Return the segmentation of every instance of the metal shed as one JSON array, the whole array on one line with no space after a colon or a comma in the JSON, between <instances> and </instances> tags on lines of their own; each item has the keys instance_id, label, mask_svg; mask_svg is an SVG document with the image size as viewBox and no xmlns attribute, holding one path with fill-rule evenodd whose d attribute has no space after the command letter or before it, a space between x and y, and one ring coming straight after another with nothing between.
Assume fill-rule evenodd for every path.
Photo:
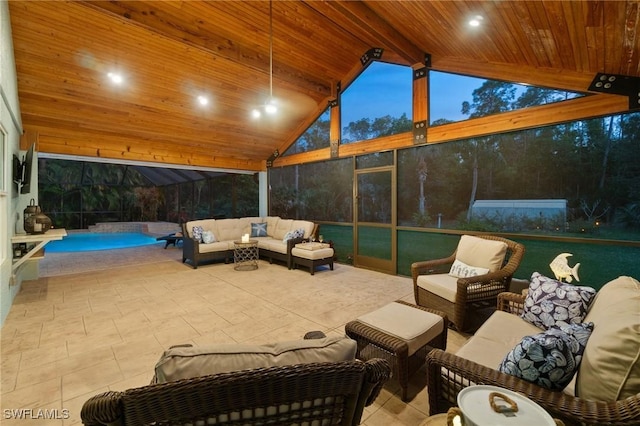
<instances>
[{"instance_id":1,"label":"metal shed","mask_svg":"<svg viewBox=\"0 0 640 426\"><path fill-rule=\"evenodd\" d=\"M548 219L563 217L563 221L566 222L567 212L567 199L533 199L531 200L477 200L473 203L471 215L474 218L515 217L524 217L532 219Z\"/></svg>"}]
</instances>

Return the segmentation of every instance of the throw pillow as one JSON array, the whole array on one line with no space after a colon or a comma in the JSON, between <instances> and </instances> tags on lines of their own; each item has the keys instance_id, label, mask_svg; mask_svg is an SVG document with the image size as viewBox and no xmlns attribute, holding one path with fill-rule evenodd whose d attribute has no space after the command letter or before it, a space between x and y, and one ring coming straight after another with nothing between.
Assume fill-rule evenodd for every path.
<instances>
[{"instance_id":1,"label":"throw pillow","mask_svg":"<svg viewBox=\"0 0 640 426\"><path fill-rule=\"evenodd\" d=\"M214 235L212 231L203 231L202 236L202 242L206 244L210 244L211 243L216 242L215 236Z\"/></svg>"},{"instance_id":2,"label":"throw pillow","mask_svg":"<svg viewBox=\"0 0 640 426\"><path fill-rule=\"evenodd\" d=\"M296 234L295 231L289 231L284 235L283 240L283 242L286 242L291 239L296 238Z\"/></svg>"},{"instance_id":3,"label":"throw pillow","mask_svg":"<svg viewBox=\"0 0 640 426\"><path fill-rule=\"evenodd\" d=\"M267 235L267 223L265 222L263 223L251 223L251 237L266 237Z\"/></svg>"},{"instance_id":4,"label":"throw pillow","mask_svg":"<svg viewBox=\"0 0 640 426\"><path fill-rule=\"evenodd\" d=\"M553 327L539 334L531 336L525 336L506 356L498 367L499 371L533 383L550 390L562 390L567 386L577 371L588 339L593 329L593 323L581 323Z\"/></svg>"},{"instance_id":5,"label":"throw pillow","mask_svg":"<svg viewBox=\"0 0 640 426\"><path fill-rule=\"evenodd\" d=\"M475 267L468 265L461 261L455 259L448 275L459 278L463 278L481 275L487 274L490 270L487 268Z\"/></svg>"},{"instance_id":6,"label":"throw pillow","mask_svg":"<svg viewBox=\"0 0 640 426\"><path fill-rule=\"evenodd\" d=\"M293 237L296 238L303 238L304 236L304 232L305 232L303 228L300 228L293 231L295 236Z\"/></svg>"},{"instance_id":7,"label":"throw pillow","mask_svg":"<svg viewBox=\"0 0 640 426\"><path fill-rule=\"evenodd\" d=\"M596 290L590 287L567 284L534 272L531 277L529 288L525 301L522 315L523 319L541 328L546 329L554 325L563 325L582 322L593 299L596 294Z\"/></svg>"},{"instance_id":8,"label":"throw pillow","mask_svg":"<svg viewBox=\"0 0 640 426\"><path fill-rule=\"evenodd\" d=\"M199 242L203 242L202 238L202 234L204 231L202 227L203 226L194 226L192 229L192 238Z\"/></svg>"}]
</instances>

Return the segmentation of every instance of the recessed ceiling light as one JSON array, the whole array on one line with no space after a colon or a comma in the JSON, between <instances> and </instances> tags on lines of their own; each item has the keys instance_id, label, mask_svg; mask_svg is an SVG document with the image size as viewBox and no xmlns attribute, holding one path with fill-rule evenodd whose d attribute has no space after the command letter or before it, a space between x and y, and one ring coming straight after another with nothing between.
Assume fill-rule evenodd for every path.
<instances>
[{"instance_id":1,"label":"recessed ceiling light","mask_svg":"<svg viewBox=\"0 0 640 426\"><path fill-rule=\"evenodd\" d=\"M111 81L115 84L121 84L123 81L123 76L117 73L109 72L107 75Z\"/></svg>"},{"instance_id":2,"label":"recessed ceiling light","mask_svg":"<svg viewBox=\"0 0 640 426\"><path fill-rule=\"evenodd\" d=\"M478 15L475 16L468 21L469 25L473 27L479 27L484 19L482 16Z\"/></svg>"},{"instance_id":3,"label":"recessed ceiling light","mask_svg":"<svg viewBox=\"0 0 640 426\"><path fill-rule=\"evenodd\" d=\"M209 101L207 97L202 95L199 95L197 98L199 104L203 106L204 106L208 105Z\"/></svg>"},{"instance_id":4,"label":"recessed ceiling light","mask_svg":"<svg viewBox=\"0 0 640 426\"><path fill-rule=\"evenodd\" d=\"M257 109L253 109L251 115L252 113L252 117L256 119L261 117L261 112Z\"/></svg>"}]
</instances>

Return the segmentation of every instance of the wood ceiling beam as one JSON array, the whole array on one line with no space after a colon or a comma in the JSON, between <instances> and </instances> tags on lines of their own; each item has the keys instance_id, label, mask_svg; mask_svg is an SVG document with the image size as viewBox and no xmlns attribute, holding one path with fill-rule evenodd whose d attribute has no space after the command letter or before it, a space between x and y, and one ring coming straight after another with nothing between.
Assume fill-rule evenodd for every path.
<instances>
[{"instance_id":1,"label":"wood ceiling beam","mask_svg":"<svg viewBox=\"0 0 640 426\"><path fill-rule=\"evenodd\" d=\"M254 72L263 73L268 73L268 57L259 51L249 46L200 28L202 34L189 31L190 25L185 22L170 22L162 20L158 14L150 10L154 2L132 1L133 2L90 1L82 0L79 4L96 11L115 17L121 21L144 29L165 38L182 43L201 50L216 57L220 57L249 68ZM317 75L306 73L303 69L287 65L279 61L274 67L274 73L280 85L299 90L304 88L304 93L329 96L331 90L329 82L317 79Z\"/></svg>"},{"instance_id":2,"label":"wood ceiling beam","mask_svg":"<svg viewBox=\"0 0 640 426\"><path fill-rule=\"evenodd\" d=\"M424 51L410 41L364 3L359 1L307 1L306 4L346 31L368 43L373 47L384 47L392 51L383 53L383 58L390 62L403 63L407 65L413 65L424 61Z\"/></svg>"},{"instance_id":3,"label":"wood ceiling beam","mask_svg":"<svg viewBox=\"0 0 640 426\"><path fill-rule=\"evenodd\" d=\"M217 151L199 152L168 142L164 144L142 142L136 139L129 140L115 139L109 135L105 135L88 132L75 132L71 133L57 132L47 129L38 131L38 145L41 152L64 155L81 156L145 162L158 163L226 169L239 170L262 171L266 170L266 162L262 160L253 160L228 157L224 155L217 155Z\"/></svg>"},{"instance_id":4,"label":"wood ceiling beam","mask_svg":"<svg viewBox=\"0 0 640 426\"><path fill-rule=\"evenodd\" d=\"M458 140L529 129L569 122L577 120L628 112L628 101L626 97L620 96L600 94L514 111L427 128L427 144L451 142ZM340 158L378 152L383 150L408 148L414 146L412 131L373 140L340 145L339 154ZM328 149L293 155L276 159L274 166L279 167L329 159L331 154Z\"/></svg>"}]
</instances>

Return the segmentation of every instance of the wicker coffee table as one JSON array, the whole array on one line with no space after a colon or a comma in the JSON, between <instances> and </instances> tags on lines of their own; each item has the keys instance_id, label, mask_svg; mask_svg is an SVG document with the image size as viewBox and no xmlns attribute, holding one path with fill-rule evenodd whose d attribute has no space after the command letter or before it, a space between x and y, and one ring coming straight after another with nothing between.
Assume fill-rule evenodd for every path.
<instances>
[{"instance_id":1,"label":"wicker coffee table","mask_svg":"<svg viewBox=\"0 0 640 426\"><path fill-rule=\"evenodd\" d=\"M393 376L397 377L402 390L402 400L406 402L409 377L424 365L427 351L433 348L446 349L448 321L445 313L398 300L346 324L345 329L346 334L357 342L357 358L363 360L375 358L382 358L388 360L392 368Z\"/></svg>"}]
</instances>

